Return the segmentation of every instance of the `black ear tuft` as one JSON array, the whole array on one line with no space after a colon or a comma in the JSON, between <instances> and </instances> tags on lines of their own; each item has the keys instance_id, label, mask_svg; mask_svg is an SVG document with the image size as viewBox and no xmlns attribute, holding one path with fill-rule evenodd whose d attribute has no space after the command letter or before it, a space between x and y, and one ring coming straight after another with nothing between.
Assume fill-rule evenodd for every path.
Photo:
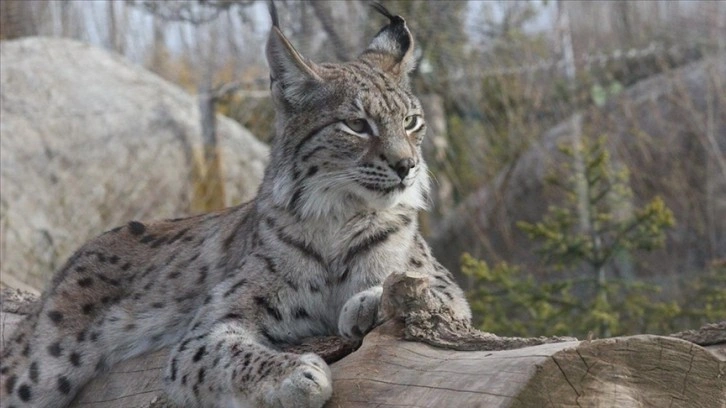
<instances>
[{"instance_id":1,"label":"black ear tuft","mask_svg":"<svg viewBox=\"0 0 726 408\"><path fill-rule=\"evenodd\" d=\"M395 16L388 11L381 3L375 1L371 1L370 3L372 8L373 8L380 13L388 18L392 21L397 16Z\"/></svg>"},{"instance_id":2,"label":"black ear tuft","mask_svg":"<svg viewBox=\"0 0 726 408\"><path fill-rule=\"evenodd\" d=\"M371 2L371 6L378 12L389 19L389 24L382 28L378 33L360 58L374 64L383 70L397 77L403 81L407 80L407 75L415 66L415 60L413 56L414 40L403 18L388 11L384 6L377 2Z\"/></svg>"},{"instance_id":3,"label":"black ear tuft","mask_svg":"<svg viewBox=\"0 0 726 408\"><path fill-rule=\"evenodd\" d=\"M273 26L269 35L266 48L266 55L270 70L271 88L273 100L283 106L297 105L309 97L314 86L320 82L320 78L316 71L316 65L298 53L279 28L279 19L274 2L270 0L268 4Z\"/></svg>"},{"instance_id":4,"label":"black ear tuft","mask_svg":"<svg viewBox=\"0 0 726 408\"><path fill-rule=\"evenodd\" d=\"M275 5L274 0L268 0L268 8L271 18L272 22L272 26L275 27L279 28L279 20L277 10Z\"/></svg>"}]
</instances>

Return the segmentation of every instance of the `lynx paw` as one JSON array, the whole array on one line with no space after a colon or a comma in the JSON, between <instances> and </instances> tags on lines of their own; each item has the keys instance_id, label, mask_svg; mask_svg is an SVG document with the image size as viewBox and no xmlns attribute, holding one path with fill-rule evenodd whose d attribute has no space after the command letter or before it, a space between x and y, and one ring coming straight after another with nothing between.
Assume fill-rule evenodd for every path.
<instances>
[{"instance_id":1,"label":"lynx paw","mask_svg":"<svg viewBox=\"0 0 726 408\"><path fill-rule=\"evenodd\" d=\"M332 395L332 377L328 366L320 357L311 353L301 355L300 360L302 364L294 369L290 374L283 378L279 386L272 392L268 396L269 406L276 408L321 408Z\"/></svg>"},{"instance_id":2,"label":"lynx paw","mask_svg":"<svg viewBox=\"0 0 726 408\"><path fill-rule=\"evenodd\" d=\"M383 288L378 286L361 292L353 296L345 303L339 317L338 327L340 334L348 338L359 339L380 323L379 307Z\"/></svg>"}]
</instances>

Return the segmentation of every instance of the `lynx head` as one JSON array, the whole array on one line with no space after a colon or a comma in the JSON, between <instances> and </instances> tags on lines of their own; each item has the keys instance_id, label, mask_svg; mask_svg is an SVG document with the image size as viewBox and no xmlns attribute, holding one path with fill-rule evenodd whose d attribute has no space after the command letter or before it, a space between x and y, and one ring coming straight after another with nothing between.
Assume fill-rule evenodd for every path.
<instances>
[{"instance_id":1,"label":"lynx head","mask_svg":"<svg viewBox=\"0 0 726 408\"><path fill-rule=\"evenodd\" d=\"M279 27L275 11L272 5L273 26L267 44L266 52L271 74L271 91L276 110L276 132L271 160L265 180L276 205L283 206L303 217L339 216L355 211L374 211L402 205L418 209L425 207L429 176L421 152L421 144L426 128L420 101L411 93L408 76L415 66L413 38L403 18L391 14L376 3L374 8L390 19L356 60L337 64L327 63L317 64L303 57L286 38Z\"/></svg>"}]
</instances>

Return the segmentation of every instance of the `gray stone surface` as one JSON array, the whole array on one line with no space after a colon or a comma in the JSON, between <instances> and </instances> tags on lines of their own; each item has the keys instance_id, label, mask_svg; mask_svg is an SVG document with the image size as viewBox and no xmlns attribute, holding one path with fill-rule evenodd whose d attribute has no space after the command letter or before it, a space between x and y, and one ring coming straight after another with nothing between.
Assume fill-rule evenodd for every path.
<instances>
[{"instance_id":1,"label":"gray stone surface","mask_svg":"<svg viewBox=\"0 0 726 408\"><path fill-rule=\"evenodd\" d=\"M631 174L630 183L635 196L633 204L640 207L657 195L662 198L675 215L676 226L669 230L665 249L637 255L637 267L642 276L657 276L661 279L701 270L710 262L726 258L726 111L726 57L702 60L639 82L608 102L602 109L591 108L582 112L584 135L590 138L605 137L614 163L628 165ZM532 242L515 224L519 221L535 222L541 220L550 205L561 205L562 192L547 185L543 180L566 158L557 152L559 145L573 141L568 120L538 136L513 165L503 171L492 181L471 194L448 215L433 226L429 241L438 260L453 272L459 269L461 252L465 251L493 263L503 260L517 264L527 272L541 271L541 263L536 254L537 243ZM628 277L628 268L622 268L623 277Z\"/></svg>"},{"instance_id":2,"label":"gray stone surface","mask_svg":"<svg viewBox=\"0 0 726 408\"><path fill-rule=\"evenodd\" d=\"M48 278L80 244L99 233L132 219L172 218L188 214L192 188L190 175L194 158L201 151L201 134L197 99L180 88L112 53L72 40L52 38L29 38L0 43L0 190L0 240L2 283L12 286L41 289ZM218 122L218 132L224 172L228 206L253 198L267 162L268 147L235 122L220 115Z\"/></svg>"}]
</instances>

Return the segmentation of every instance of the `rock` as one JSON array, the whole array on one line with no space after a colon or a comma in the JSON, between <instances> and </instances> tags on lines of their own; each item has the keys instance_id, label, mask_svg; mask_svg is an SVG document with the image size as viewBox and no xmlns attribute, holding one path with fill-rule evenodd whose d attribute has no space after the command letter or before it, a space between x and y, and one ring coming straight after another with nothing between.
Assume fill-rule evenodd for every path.
<instances>
[{"instance_id":1,"label":"rock","mask_svg":"<svg viewBox=\"0 0 726 408\"><path fill-rule=\"evenodd\" d=\"M583 127L585 136L592 139L605 136L614 164L626 164L631 172L630 183L634 193L634 205L639 207L659 194L674 213L677 225L668 232L666 250L638 254L637 264L639 276L674 276L687 271L702 270L709 261L726 258L726 173L726 78L726 58L701 60L678 69L651 77L634 85L599 109L590 109L583 112ZM562 192L545 184L544 180L564 158L558 151L560 144L572 142L569 121L567 120L538 136L516 162L504 170L488 184L471 194L446 217L434 226L429 240L439 261L452 271L459 270L460 255L464 250L493 263L500 261L512 262L533 273L541 269L541 264L535 254L537 246L516 225L517 221L539 222L550 205L562 205ZM630 268L623 267L619 272L629 278Z\"/></svg>"},{"instance_id":2,"label":"rock","mask_svg":"<svg viewBox=\"0 0 726 408\"><path fill-rule=\"evenodd\" d=\"M41 289L49 276L81 244L97 234L132 219L154 219L179 217L189 213L192 185L190 176L194 159L201 150L201 133L197 99L151 72L127 62L119 56L83 43L60 38L27 38L0 43L2 66L0 73L0 130L0 180L2 191L0 211L0 241L2 245L2 282L11 286ZM220 116L218 120L218 140L223 163L227 206L252 199L260 182L267 160L268 148L235 122Z\"/></svg>"}]
</instances>

